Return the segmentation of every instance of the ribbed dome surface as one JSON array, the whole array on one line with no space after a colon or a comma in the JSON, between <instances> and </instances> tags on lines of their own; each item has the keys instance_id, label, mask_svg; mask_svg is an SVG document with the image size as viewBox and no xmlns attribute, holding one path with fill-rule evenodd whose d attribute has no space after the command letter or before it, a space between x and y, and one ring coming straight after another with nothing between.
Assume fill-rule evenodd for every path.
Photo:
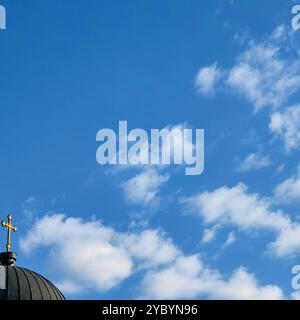
<instances>
[{"instance_id":1,"label":"ribbed dome surface","mask_svg":"<svg viewBox=\"0 0 300 320\"><path fill-rule=\"evenodd\" d=\"M65 298L61 292L50 282L46 279L40 275L30 270L9 265L0 265L0 300L65 300Z\"/></svg>"}]
</instances>

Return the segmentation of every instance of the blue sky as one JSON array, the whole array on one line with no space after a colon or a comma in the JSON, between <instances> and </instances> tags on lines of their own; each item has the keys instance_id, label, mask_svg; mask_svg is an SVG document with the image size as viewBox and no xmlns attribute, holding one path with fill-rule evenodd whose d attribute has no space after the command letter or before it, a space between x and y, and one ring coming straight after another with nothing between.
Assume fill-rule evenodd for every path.
<instances>
[{"instance_id":1,"label":"blue sky","mask_svg":"<svg viewBox=\"0 0 300 320\"><path fill-rule=\"evenodd\" d=\"M7 11L7 30L0 32L0 61L1 65L0 90L1 105L0 112L0 211L4 217L11 212L20 230L13 238L13 249L18 252L18 264L32 269L44 275L59 286L69 299L138 298L294 298L298 295L291 288L291 267L299 262L300 242L297 222L300 192L299 155L300 108L297 104L300 97L299 33L291 31L291 9L296 1L236 1L214 0L207 2L194 0L110 1L73 1L1 0ZM98 144L94 138L101 127L117 130L119 120L127 120L130 128L161 128L183 124L205 129L205 172L200 176L188 176L173 166L162 170L155 168L135 168L128 170L117 170L97 164L95 157ZM2 229L0 239L5 250L5 233Z\"/></svg>"}]
</instances>

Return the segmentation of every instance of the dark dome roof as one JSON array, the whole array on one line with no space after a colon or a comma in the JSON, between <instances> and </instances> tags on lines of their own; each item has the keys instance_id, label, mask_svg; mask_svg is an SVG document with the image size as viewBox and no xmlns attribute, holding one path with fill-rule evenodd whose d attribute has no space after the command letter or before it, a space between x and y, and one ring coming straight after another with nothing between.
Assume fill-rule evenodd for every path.
<instances>
[{"instance_id":1,"label":"dark dome roof","mask_svg":"<svg viewBox=\"0 0 300 320\"><path fill-rule=\"evenodd\" d=\"M65 300L65 298L58 288L46 279L40 275L34 272L27 269L14 266L14 264L17 256L13 253L10 252L6 253L0 253L0 300Z\"/></svg>"}]
</instances>

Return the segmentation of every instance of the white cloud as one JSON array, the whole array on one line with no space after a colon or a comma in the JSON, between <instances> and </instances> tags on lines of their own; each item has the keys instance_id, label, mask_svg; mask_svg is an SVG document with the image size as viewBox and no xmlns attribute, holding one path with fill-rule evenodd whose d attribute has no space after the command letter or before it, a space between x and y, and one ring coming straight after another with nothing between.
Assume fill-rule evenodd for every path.
<instances>
[{"instance_id":1,"label":"white cloud","mask_svg":"<svg viewBox=\"0 0 300 320\"><path fill-rule=\"evenodd\" d=\"M166 173L166 169L169 169L169 165L140 165L136 166L132 165L126 166L118 166L122 168L113 170L114 173L120 172L120 170L133 169L134 176L125 181L123 181L121 185L123 189L126 201L130 204L156 207L159 204L160 200L158 195L160 190L169 180L170 176ZM182 167L185 166L184 161L183 147L187 150L195 151L196 146L190 138L189 135L184 133L184 129L192 129L186 122L172 126L168 126L161 130L168 130L170 139L165 139L159 151L159 156L165 155L169 155L172 164L172 159L177 160L182 160ZM147 148L151 149L151 143ZM138 173L135 169L139 170Z\"/></svg>"},{"instance_id":2,"label":"white cloud","mask_svg":"<svg viewBox=\"0 0 300 320\"><path fill-rule=\"evenodd\" d=\"M230 232L228 235L226 240L223 246L223 248L226 248L231 245L236 241L236 233L234 232Z\"/></svg>"},{"instance_id":3,"label":"white cloud","mask_svg":"<svg viewBox=\"0 0 300 320\"><path fill-rule=\"evenodd\" d=\"M274 242L270 243L268 246L269 251L280 257L292 256L298 254L300 249L300 224L292 222L289 216L278 210L273 210L274 199L263 198L256 194L252 194L248 192L248 188L243 184L239 184L232 188L226 187L222 187L211 192L204 192L192 197L181 199L186 206L187 210L191 211L200 216L206 225L229 225L237 227L240 230L248 233L259 230L263 230L270 231L276 234L276 238Z\"/></svg>"},{"instance_id":4,"label":"white cloud","mask_svg":"<svg viewBox=\"0 0 300 320\"><path fill-rule=\"evenodd\" d=\"M252 103L254 104L256 111L265 106L278 107L287 101L288 97L300 89L300 66L297 60L284 59L281 55L281 48L270 41L263 43L257 43L251 42L248 48L238 57L236 65L229 71L229 76L227 80L228 85L239 92Z\"/></svg>"},{"instance_id":5,"label":"white cloud","mask_svg":"<svg viewBox=\"0 0 300 320\"><path fill-rule=\"evenodd\" d=\"M267 167L271 164L271 161L269 157L267 156L263 156L257 153L252 153L248 155L239 166L238 169L238 171L244 172L261 169Z\"/></svg>"},{"instance_id":6,"label":"white cloud","mask_svg":"<svg viewBox=\"0 0 300 320\"><path fill-rule=\"evenodd\" d=\"M290 107L280 112L276 112L271 115L271 119L269 127L272 133L279 137L283 139L286 151L292 151L299 148L300 144L300 105L295 105L297 106Z\"/></svg>"},{"instance_id":7,"label":"white cloud","mask_svg":"<svg viewBox=\"0 0 300 320\"><path fill-rule=\"evenodd\" d=\"M22 205L22 213L26 222L31 223L34 218L38 213L41 209L41 207L42 207L40 202L36 197L32 196L31 196L26 199L26 200Z\"/></svg>"},{"instance_id":8,"label":"white cloud","mask_svg":"<svg viewBox=\"0 0 300 320\"><path fill-rule=\"evenodd\" d=\"M203 232L203 234L201 242L205 244L212 242L215 238L219 227L220 226L216 225L211 228L205 229Z\"/></svg>"},{"instance_id":9,"label":"white cloud","mask_svg":"<svg viewBox=\"0 0 300 320\"><path fill-rule=\"evenodd\" d=\"M199 71L196 77L195 82L196 87L199 92L205 95L209 95L214 93L216 84L220 79L222 74L220 69L218 68L217 63L215 63L211 65L203 68Z\"/></svg>"},{"instance_id":10,"label":"white cloud","mask_svg":"<svg viewBox=\"0 0 300 320\"><path fill-rule=\"evenodd\" d=\"M285 228L281 230L278 237L274 242L269 245L269 249L277 254L277 256L282 257L291 257L295 256L299 254L300 246L300 225L298 224L292 224L287 228Z\"/></svg>"},{"instance_id":11,"label":"white cloud","mask_svg":"<svg viewBox=\"0 0 300 320\"><path fill-rule=\"evenodd\" d=\"M277 26L274 31L273 30L272 37L275 39L280 39L286 36L287 32L285 25L282 24L282 25Z\"/></svg>"},{"instance_id":12,"label":"white cloud","mask_svg":"<svg viewBox=\"0 0 300 320\"><path fill-rule=\"evenodd\" d=\"M165 234L157 230L148 230L138 233L123 233L104 226L98 221L86 221L76 218L67 218L63 215L54 214L45 216L38 221L21 241L20 246L25 253L29 254L38 248L46 248L50 257L55 264L60 279L56 283L65 294L73 294L93 291L104 292L119 285L124 280L140 270L144 271L145 275L140 288L141 296L146 298L167 299L206 297L214 299L282 299L282 291L276 286L260 286L253 275L247 272L244 268L240 268L228 279L224 278L219 272L206 267L198 255L186 256L181 252Z\"/></svg>"},{"instance_id":13,"label":"white cloud","mask_svg":"<svg viewBox=\"0 0 300 320\"><path fill-rule=\"evenodd\" d=\"M239 184L233 188L223 187L211 192L204 192L192 197L183 199L183 203L185 203L188 209L195 212L201 216L206 224L219 223L225 225L234 225L238 227L242 230L259 229L280 230L289 226L290 224L290 218L279 211L272 211L270 208L271 204L269 199L261 198L256 194L252 194L248 193L247 186L243 184Z\"/></svg>"},{"instance_id":14,"label":"white cloud","mask_svg":"<svg viewBox=\"0 0 300 320\"><path fill-rule=\"evenodd\" d=\"M260 286L257 282L255 276L247 272L244 268L240 268L235 271L229 279L224 279L219 272L210 269L204 266L199 257L194 255L186 257L184 256L180 257L171 265L161 270L155 271L150 271L146 276L142 284L142 297L150 299L190 299L202 297L206 297L209 299L233 299L248 300L255 299L260 300L283 299L283 295L281 289L275 285Z\"/></svg>"},{"instance_id":15,"label":"white cloud","mask_svg":"<svg viewBox=\"0 0 300 320\"><path fill-rule=\"evenodd\" d=\"M298 203L300 203L300 166L296 175L284 181L276 187L274 194L275 199L277 202L289 204Z\"/></svg>"},{"instance_id":16,"label":"white cloud","mask_svg":"<svg viewBox=\"0 0 300 320\"><path fill-rule=\"evenodd\" d=\"M248 37L243 39L248 41L243 51L237 56L233 65L227 69L218 67L217 61L214 65L201 70L207 70L201 78L205 79L205 73L213 74L207 77L207 85L203 79L203 90L199 92L205 94L216 91L217 85L231 89L232 93L237 93L253 105L255 112L264 107L270 107L273 109L269 126L271 133L283 140L286 151L290 152L298 149L300 145L300 105L295 106L283 109L293 95L300 91L300 52L299 47L294 36L295 32L290 32L285 25L279 25L275 29L268 37L261 41L247 40ZM269 163L268 158L256 159L257 154L251 154L240 167L241 171L246 171L266 167ZM214 80L214 69L219 76Z\"/></svg>"},{"instance_id":17,"label":"white cloud","mask_svg":"<svg viewBox=\"0 0 300 320\"><path fill-rule=\"evenodd\" d=\"M205 284L200 277L202 272L205 273L203 265L198 256L192 256L188 257L180 257L171 265L164 269L157 271L150 271L145 277L142 284L142 297L149 299L170 299L191 298L196 297L204 291ZM209 273L208 276L212 276Z\"/></svg>"},{"instance_id":18,"label":"white cloud","mask_svg":"<svg viewBox=\"0 0 300 320\"><path fill-rule=\"evenodd\" d=\"M47 215L35 223L32 229L20 242L20 246L23 251L28 254L37 248L42 247L48 247L50 258L54 260L61 279L58 282L67 293L81 292L87 290L96 290L100 292L106 291L118 285L132 274L135 267L140 264L144 265L155 266L169 262L175 258L178 253L177 249L170 240L157 230L147 230L140 233L131 234L121 233L104 226L99 221L85 222L77 218L65 218L65 215L56 214L54 215Z\"/></svg>"},{"instance_id":19,"label":"white cloud","mask_svg":"<svg viewBox=\"0 0 300 320\"><path fill-rule=\"evenodd\" d=\"M21 242L22 251L29 252L40 246L51 247L55 253L55 259L59 269L63 272L67 272L64 276L64 281L69 284L64 288L71 288L71 292L76 288L85 288L94 287L101 291L107 290L115 286L121 281L125 279L131 274L133 266L129 254L122 248L113 244L114 233L113 229L103 227L99 222L88 222L84 223L80 219L72 218L65 219L63 215L54 215L52 216L46 216L37 222L34 226L32 232L27 235Z\"/></svg>"},{"instance_id":20,"label":"white cloud","mask_svg":"<svg viewBox=\"0 0 300 320\"><path fill-rule=\"evenodd\" d=\"M122 186L124 191L126 200L130 203L134 204L147 205L152 202L158 200L157 195L161 187L169 180L169 176L161 174L156 170L151 168L152 169L146 169L132 178L125 182L124 182Z\"/></svg>"},{"instance_id":21,"label":"white cloud","mask_svg":"<svg viewBox=\"0 0 300 320\"><path fill-rule=\"evenodd\" d=\"M235 64L230 68L226 70L217 67L217 63L211 66L201 69L197 79L199 83L198 85L200 93L207 94L214 92L218 80L223 80L221 83L225 84L245 98L254 105L256 111L266 106L275 107L280 107L287 101L290 96L297 92L300 88L300 65L298 57L290 55L287 48L289 48L293 33L288 33L287 29L282 24L276 28L272 34L263 41L259 42L252 40L249 41L244 51L237 56ZM220 74L224 76L220 79Z\"/></svg>"},{"instance_id":22,"label":"white cloud","mask_svg":"<svg viewBox=\"0 0 300 320\"><path fill-rule=\"evenodd\" d=\"M272 285L260 286L257 281L254 275L249 273L243 268L238 268L233 274L229 280L227 281L222 280L217 282L215 287L213 287L209 295L212 299L228 299L251 300L280 300L284 298L283 294L281 290L278 286Z\"/></svg>"},{"instance_id":23,"label":"white cloud","mask_svg":"<svg viewBox=\"0 0 300 320\"><path fill-rule=\"evenodd\" d=\"M157 230L146 230L140 234L124 234L120 236L120 242L125 249L129 252L131 256L146 261L147 266L156 266L167 263L173 260L180 253L171 240L166 238L162 233Z\"/></svg>"}]
</instances>

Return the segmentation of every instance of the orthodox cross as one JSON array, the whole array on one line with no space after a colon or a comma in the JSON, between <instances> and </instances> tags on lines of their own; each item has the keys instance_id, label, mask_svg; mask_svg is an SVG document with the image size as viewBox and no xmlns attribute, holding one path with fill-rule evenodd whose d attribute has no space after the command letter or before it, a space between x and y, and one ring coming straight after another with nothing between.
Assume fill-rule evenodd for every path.
<instances>
[{"instance_id":1,"label":"orthodox cross","mask_svg":"<svg viewBox=\"0 0 300 320\"><path fill-rule=\"evenodd\" d=\"M11 246L11 231L12 229L15 233L17 231L17 227L12 225L12 222L11 224L13 217L10 215L7 216L8 222L2 221L1 224L3 227L7 228L7 245L6 243L7 252L10 252Z\"/></svg>"}]
</instances>

